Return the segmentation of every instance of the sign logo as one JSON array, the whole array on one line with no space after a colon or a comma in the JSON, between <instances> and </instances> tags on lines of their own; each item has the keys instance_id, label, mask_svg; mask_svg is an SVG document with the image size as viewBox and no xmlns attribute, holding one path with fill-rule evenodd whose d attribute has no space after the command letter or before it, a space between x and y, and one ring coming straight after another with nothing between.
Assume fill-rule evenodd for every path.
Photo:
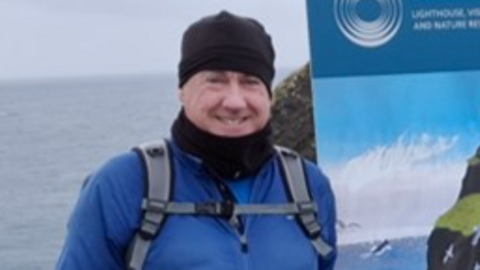
<instances>
[{"instance_id":1,"label":"sign logo","mask_svg":"<svg viewBox=\"0 0 480 270\"><path fill-rule=\"evenodd\" d=\"M393 38L401 26L403 14L402 0L334 0L334 14L336 23L343 34L352 42L360 46L368 48L373 48L381 46L385 44Z\"/></svg>"}]
</instances>

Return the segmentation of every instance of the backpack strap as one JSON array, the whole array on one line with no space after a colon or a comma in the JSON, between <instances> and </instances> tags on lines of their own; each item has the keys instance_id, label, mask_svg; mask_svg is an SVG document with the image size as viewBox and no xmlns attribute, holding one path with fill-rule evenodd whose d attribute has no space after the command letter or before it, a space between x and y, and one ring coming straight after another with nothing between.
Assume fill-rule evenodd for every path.
<instances>
[{"instance_id":1,"label":"backpack strap","mask_svg":"<svg viewBox=\"0 0 480 270\"><path fill-rule=\"evenodd\" d=\"M297 219L303 229L311 241L315 249L321 256L326 257L331 253L333 249L327 242L322 239L321 234L322 229L316 216L317 212L316 204L312 200L309 192L305 175L303 168L303 164L301 159L297 153L289 149L277 145L276 148L280 158L288 188L293 201L298 205L300 211L297 215Z\"/></svg>"},{"instance_id":2,"label":"backpack strap","mask_svg":"<svg viewBox=\"0 0 480 270\"><path fill-rule=\"evenodd\" d=\"M172 182L172 177L169 152L167 142L164 140L142 144L132 149L138 153L144 163L146 175L145 180L145 195L142 206L143 210L143 215L140 227L130 244L129 248L126 255L126 264L128 270L141 270L149 250L152 240L157 234L161 227L165 218L165 209L170 198Z\"/></svg>"}]
</instances>

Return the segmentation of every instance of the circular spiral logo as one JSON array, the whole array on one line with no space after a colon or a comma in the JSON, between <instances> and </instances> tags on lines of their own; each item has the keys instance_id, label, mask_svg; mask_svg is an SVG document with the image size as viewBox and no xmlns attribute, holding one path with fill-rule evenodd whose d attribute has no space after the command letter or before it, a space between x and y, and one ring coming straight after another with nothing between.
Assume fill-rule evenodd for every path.
<instances>
[{"instance_id":1,"label":"circular spiral logo","mask_svg":"<svg viewBox=\"0 0 480 270\"><path fill-rule=\"evenodd\" d=\"M399 29L401 24L403 15L402 0L334 0L334 12L335 20L342 33L351 41L356 44L363 47L372 48L383 45L392 39ZM372 9L377 11L372 17ZM371 4L376 4L375 9Z\"/></svg>"}]
</instances>

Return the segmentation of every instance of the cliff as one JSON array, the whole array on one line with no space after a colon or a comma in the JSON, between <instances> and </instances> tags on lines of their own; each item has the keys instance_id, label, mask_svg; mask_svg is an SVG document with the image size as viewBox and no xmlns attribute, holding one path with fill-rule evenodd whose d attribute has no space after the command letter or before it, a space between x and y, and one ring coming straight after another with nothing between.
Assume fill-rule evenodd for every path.
<instances>
[{"instance_id":1,"label":"cliff","mask_svg":"<svg viewBox=\"0 0 480 270\"><path fill-rule=\"evenodd\" d=\"M274 143L294 149L305 157L316 162L316 157L313 122L312 99L311 89L310 70L309 64L307 64L291 74L278 85L274 90L274 99L272 124L273 128L273 137Z\"/></svg>"},{"instance_id":2,"label":"cliff","mask_svg":"<svg viewBox=\"0 0 480 270\"><path fill-rule=\"evenodd\" d=\"M429 237L428 241L427 262L428 270L449 270L472 269L478 269L480 258L480 175L480 146L475 155L469 160L465 175L463 179L459 196L455 204L445 213L438 218L434 228Z\"/></svg>"}]
</instances>

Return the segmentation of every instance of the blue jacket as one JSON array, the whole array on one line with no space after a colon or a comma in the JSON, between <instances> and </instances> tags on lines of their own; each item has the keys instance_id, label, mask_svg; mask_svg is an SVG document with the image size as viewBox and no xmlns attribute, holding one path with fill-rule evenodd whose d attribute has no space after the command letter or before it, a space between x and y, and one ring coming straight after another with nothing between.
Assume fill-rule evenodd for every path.
<instances>
[{"instance_id":1,"label":"blue jacket","mask_svg":"<svg viewBox=\"0 0 480 270\"><path fill-rule=\"evenodd\" d=\"M258 270L332 270L336 257L336 249L327 260L318 256L299 225L294 219L284 216L245 216L245 232L248 242L248 250L242 250L239 239L235 230L226 219L209 217L187 216L172 216L168 217L159 235L154 239L144 266L144 270L239 270L243 269ZM56 267L60 270L116 270L125 269L125 256L129 244L141 220L140 206L144 193L144 182L145 172L140 159L135 152L127 152L110 160L91 176L90 180L81 193L76 206L70 218L65 243ZM173 146L172 153L172 160L174 167L174 183L173 200L183 202L223 201L216 184L211 179L202 164ZM306 168L312 195L319 208L319 219L323 228L322 233L326 241L334 246L336 241L335 228L336 217L333 193L328 181L315 164L306 161ZM280 170L280 161L275 156L265 164L254 180L250 197L251 203L283 203L288 201Z\"/></svg>"}]
</instances>

